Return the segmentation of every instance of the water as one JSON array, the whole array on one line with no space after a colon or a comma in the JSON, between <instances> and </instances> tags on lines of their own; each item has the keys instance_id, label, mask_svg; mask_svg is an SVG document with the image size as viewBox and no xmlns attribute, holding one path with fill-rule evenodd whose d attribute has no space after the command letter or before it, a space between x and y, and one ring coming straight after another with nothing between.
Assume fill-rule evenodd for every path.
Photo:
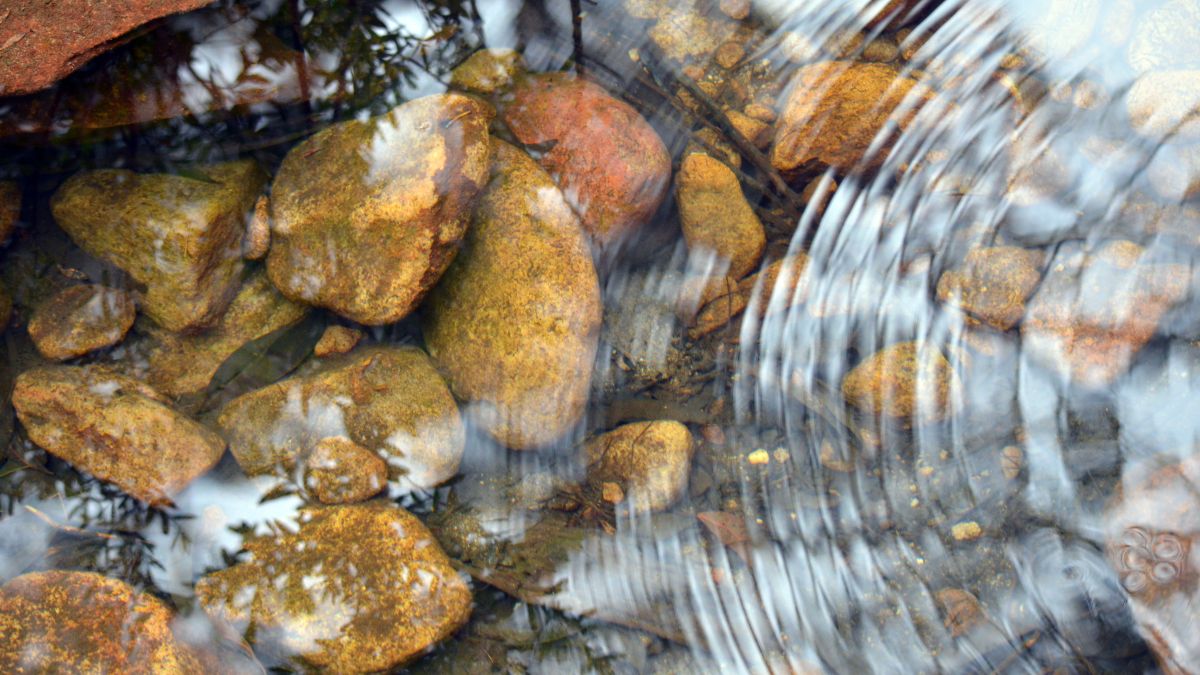
<instances>
[{"instance_id":1,"label":"water","mask_svg":"<svg viewBox=\"0 0 1200 675\"><path fill-rule=\"evenodd\" d=\"M77 171L110 168L173 173L208 189L224 184L198 165L251 157L273 177L292 148L333 123L379 115L403 102L445 91L453 67L481 48L516 47L530 72L579 71L640 111L663 142L677 178L693 130L708 129L702 145L732 144L740 186L766 234L752 271L786 260L775 284L750 281L718 303L747 300L744 311L701 336L679 317L703 309L696 279L722 279L731 263L683 240L675 183L642 186L667 195L631 235L591 249L603 319L585 382L578 420L534 452L511 451L488 430L498 413L454 385L462 420L402 407L416 396L409 379L371 380L368 361L338 395L285 383L279 406L244 415L298 453L325 436L389 437L404 470L375 501L396 501L428 526L472 591L471 620L402 668L428 672L1194 672L1200 665L1195 637L1195 426L1191 417L1198 332L1191 291L1197 241L1192 120L1196 2L1180 1L927 2L892 23L873 21L885 1L755 1L749 20L731 22L714 3L595 2L572 22L572 2L539 2L230 3L172 18L90 63L46 94L0 100L0 179L17 181L23 201L1 275L17 309L6 331L5 392L20 373L44 364L26 330L32 311L60 288L86 281L149 294L134 272L84 252L51 211L51 195ZM314 498L302 468L287 464L247 478L245 457L225 452L215 467L154 508L39 448L6 397L0 432L9 452L0 470L2 578L45 569L93 570L160 597L201 642L223 642L227 663L254 669L235 635L215 633L195 597L198 579L252 559L253 542L287 542L264 581L295 585L288 562L318 544L293 538ZM172 391L170 405L229 438L229 402L288 377L315 377L314 346L327 326L359 327L365 335L350 358L382 344L424 347L446 375L452 350L434 343L432 299L405 319L364 327L327 309L247 312L228 346L187 353L176 369L204 371L196 388L165 376L154 354L172 339L149 318L145 299L130 336L70 363L103 363ZM802 67L835 59L892 66L915 82L871 147L830 169L821 160L789 173L772 168L771 129L761 144L722 114L731 101L781 110ZM684 489L669 508L648 512L588 473L587 440L624 423L678 420L695 439ZM388 634L390 615L362 598L386 596L387 588L347 589L342 572L316 565L292 591L335 618L322 628L234 624L265 668L372 669L365 648L335 660L312 655L357 617ZM888 396L864 394L862 364L895 345L881 360L884 380L911 355L916 387L875 382ZM464 438L460 463L448 481L421 479L420 448L453 446ZM556 273L541 261L515 264L498 302ZM578 189L544 189L522 207L588 211ZM361 153L364 182L387 170L383 133ZM351 539L324 564L381 558ZM571 413L555 393L542 395L554 413L523 431L540 431ZM551 372L569 339L548 346L531 372ZM742 49L732 70L714 63L724 42ZM503 353L466 371L518 368ZM293 157L318 162L329 149L304 145ZM337 275L353 277L360 269L331 253ZM838 132L830 125L803 140L814 147ZM552 158L556 144L530 143L534 158ZM868 98L851 117L868 118L878 101ZM438 585L421 576L420 591L435 599ZM318 289L311 267L296 274Z\"/></svg>"}]
</instances>

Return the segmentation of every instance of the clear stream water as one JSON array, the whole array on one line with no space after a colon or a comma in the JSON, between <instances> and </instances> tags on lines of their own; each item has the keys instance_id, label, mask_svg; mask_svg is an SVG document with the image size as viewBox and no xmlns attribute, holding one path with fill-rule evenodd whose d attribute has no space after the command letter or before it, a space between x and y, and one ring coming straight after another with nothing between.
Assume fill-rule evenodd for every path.
<instances>
[{"instance_id":1,"label":"clear stream water","mask_svg":"<svg viewBox=\"0 0 1200 675\"><path fill-rule=\"evenodd\" d=\"M740 40L747 80L786 87L797 67L836 56L865 61L871 41L936 94L919 106L879 167L816 171L784 190L753 157L741 161L744 192L767 228L766 262L804 251L810 260L797 293L784 283L756 294L744 316L702 339L689 339L673 309L685 276L713 268L712 256L686 249L672 195L635 239L598 258L605 320L585 419L569 437L535 453L507 451L468 420L466 452L458 477L436 490L389 494L428 523L471 581L475 604L470 624L407 668L427 672L1123 672L1200 670L1195 638L1194 485L1185 477L1182 490L1139 490L1144 476L1196 453L1200 330L1191 289L1200 218L1191 205L1198 165L1187 122L1158 134L1130 128L1131 88L1146 72L1164 72L1173 100L1189 103L1200 4L1181 0L943 0L889 26L870 23L883 0L755 0ZM531 71L582 70L647 116L678 164L692 131L711 124L728 133L715 109L690 110L671 95L714 56L700 47L682 63L654 39L656 22L629 13L657 2L583 1L577 23L568 0L320 3L231 2L166 20L57 85L50 114L34 99L0 99L0 179L19 182L24 207L3 256L3 280L16 298L2 380L41 363L23 328L35 301L72 278L126 285L130 281L81 251L54 223L47 200L61 182L79 170L113 167L170 172L188 164L252 156L273 174L288 149L322 127L446 89L451 68L481 47L516 47ZM39 569L91 569L147 589L188 617L197 578L232 563L246 534L293 526L304 499L271 479L247 479L229 455L163 509L149 508L35 448L4 396L0 432L9 458L0 469L0 579ZM1117 375L1097 384L1070 377L1020 328L992 330L937 297L938 281L976 246L1018 246L1041 252L1041 284L1116 239L1143 246L1136 270L1173 264L1188 284L1135 349L1095 347ZM698 439L686 496L669 510L649 515L591 502L568 486L582 475L577 443L589 434L643 419L678 419ZM952 414L933 424L876 423L844 400L841 383L854 366L886 346L910 340L937 346L957 371ZM190 413L205 423L233 396L280 379L302 365L324 325L346 322L324 311L231 355ZM1068 278L1064 293L1073 316L1112 328L1152 310L1136 300L1141 277L1093 272ZM420 324L412 319L365 330L370 343L422 344ZM543 478L566 488L541 509L526 509L512 494ZM106 92L136 90L155 82L161 105L133 109ZM276 100L233 106L249 83L278 82ZM80 362L134 360L141 321L125 343ZM464 517L485 534L479 550L466 550L452 533ZM285 60L254 64L273 48L303 54L310 81ZM557 543L530 545L530 531L544 521L566 528ZM735 515L732 535L696 517L715 511ZM1127 540L1163 530L1182 551ZM717 3L697 2L692 13L721 18ZM1154 548L1149 582L1137 546ZM539 580L533 592L495 570ZM299 667L259 652L267 668ZM1147 582L1170 590L1146 596Z\"/></svg>"}]
</instances>

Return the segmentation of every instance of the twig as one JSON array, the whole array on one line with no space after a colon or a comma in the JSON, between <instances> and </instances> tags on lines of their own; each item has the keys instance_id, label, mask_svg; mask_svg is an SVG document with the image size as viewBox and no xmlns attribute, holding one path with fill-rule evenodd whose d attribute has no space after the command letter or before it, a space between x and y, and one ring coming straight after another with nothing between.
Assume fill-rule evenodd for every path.
<instances>
[{"instance_id":1,"label":"twig","mask_svg":"<svg viewBox=\"0 0 1200 675\"><path fill-rule=\"evenodd\" d=\"M572 31L574 67L576 74L581 76L585 73L583 63L584 55L582 31L582 11L581 0L570 0L572 16Z\"/></svg>"}]
</instances>

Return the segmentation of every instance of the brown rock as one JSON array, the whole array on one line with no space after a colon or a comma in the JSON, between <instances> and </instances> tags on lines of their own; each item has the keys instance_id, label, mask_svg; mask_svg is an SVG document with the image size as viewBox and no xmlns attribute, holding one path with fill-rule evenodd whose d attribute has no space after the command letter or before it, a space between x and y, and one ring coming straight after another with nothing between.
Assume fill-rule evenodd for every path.
<instances>
[{"instance_id":1,"label":"brown rock","mask_svg":"<svg viewBox=\"0 0 1200 675\"><path fill-rule=\"evenodd\" d=\"M48 87L80 67L96 55L120 44L122 37L138 26L168 15L195 9L208 4L210 0L55 0L51 3L32 0L12 0L3 7L4 20L0 22L0 97L33 92Z\"/></svg>"},{"instance_id":2,"label":"brown rock","mask_svg":"<svg viewBox=\"0 0 1200 675\"><path fill-rule=\"evenodd\" d=\"M774 261L761 271L735 283L714 285L710 288L731 288L728 292L720 293L703 305L689 330L689 337L694 340L709 334L728 323L746 309L752 301L757 302L759 316L765 316L770 302L776 292L786 293L790 299L788 306L803 301L804 291L801 284L808 259L802 252L791 256ZM784 289L777 291L776 286L781 275L788 286Z\"/></svg>"},{"instance_id":3,"label":"brown rock","mask_svg":"<svg viewBox=\"0 0 1200 675\"><path fill-rule=\"evenodd\" d=\"M164 602L121 581L89 572L51 570L20 575L0 587L0 671L11 673L198 673L203 671L196 654L176 638L171 629L173 613Z\"/></svg>"},{"instance_id":4,"label":"brown rock","mask_svg":"<svg viewBox=\"0 0 1200 675\"><path fill-rule=\"evenodd\" d=\"M818 63L800 68L789 85L790 91L782 107L781 119L777 125L771 155L772 165L781 172L792 173L832 166L845 171L880 168L894 141L887 142L871 157L864 156L877 134L895 124L905 129L915 115L915 109L901 110L902 103L918 84L915 80L903 76L896 67L880 64L861 64L835 61Z\"/></svg>"},{"instance_id":5,"label":"brown rock","mask_svg":"<svg viewBox=\"0 0 1200 675\"><path fill-rule=\"evenodd\" d=\"M324 129L289 151L272 185L271 204L274 230L266 265L272 282L289 298L333 310L361 324L376 325L394 322L410 313L439 278L456 253L475 197L486 181L490 146L486 128L493 113L484 102L458 94L443 94L412 100L377 118L344 122Z\"/></svg>"},{"instance_id":6,"label":"brown rock","mask_svg":"<svg viewBox=\"0 0 1200 675\"><path fill-rule=\"evenodd\" d=\"M1033 293L1040 279L1041 253L1015 247L982 247L972 249L958 268L946 271L938 281L937 296L939 300L958 307L971 315L1004 332L1016 325L1025 314L1025 300Z\"/></svg>"},{"instance_id":7,"label":"brown rock","mask_svg":"<svg viewBox=\"0 0 1200 675\"><path fill-rule=\"evenodd\" d=\"M570 204L580 216L584 228L601 247L611 245L633 233L654 214L669 189L671 166L670 156L654 129L630 106L614 98L597 85L564 73L527 76L519 81L503 114L505 122L518 140L527 145L553 145L537 160L557 182Z\"/></svg>"},{"instance_id":8,"label":"brown rock","mask_svg":"<svg viewBox=\"0 0 1200 675\"><path fill-rule=\"evenodd\" d=\"M729 69L735 68L745 55L745 49L739 42L733 41L729 41L722 44L715 53L714 59L722 68Z\"/></svg>"},{"instance_id":9,"label":"brown rock","mask_svg":"<svg viewBox=\"0 0 1200 675\"><path fill-rule=\"evenodd\" d=\"M1034 358L1083 386L1098 387L1110 384L1127 369L1136 353L1155 333L1160 319L1172 305L1185 297L1190 283L1190 272L1185 265L1156 263L1148 259L1141 247L1129 241L1112 241L1088 256L1063 252L1052 263L1045 279L1030 302L1021 331L1023 348Z\"/></svg>"},{"instance_id":10,"label":"brown rock","mask_svg":"<svg viewBox=\"0 0 1200 675\"><path fill-rule=\"evenodd\" d=\"M600 487L607 482L614 482L621 486L628 501L634 509L656 511L668 508L686 492L694 443L688 428L677 421L653 421L627 424L592 439L583 447L588 469L588 482Z\"/></svg>"},{"instance_id":11,"label":"brown rock","mask_svg":"<svg viewBox=\"0 0 1200 675\"><path fill-rule=\"evenodd\" d=\"M694 133L693 140L684 150L684 155L700 152L716 157L735 169L741 168L742 162L742 157L734 146L721 134L713 129L706 127Z\"/></svg>"},{"instance_id":12,"label":"brown rock","mask_svg":"<svg viewBox=\"0 0 1200 675\"><path fill-rule=\"evenodd\" d=\"M476 208L464 250L427 301L423 331L427 347L447 377L457 397L468 402L481 425L500 443L514 449L530 449L550 444L568 432L582 418L588 398L593 363L598 344L602 308L598 280L585 235L577 219L545 171L521 151L497 141L493 166L493 179Z\"/></svg>"},{"instance_id":13,"label":"brown rock","mask_svg":"<svg viewBox=\"0 0 1200 675\"><path fill-rule=\"evenodd\" d=\"M720 0L719 7L720 11L730 18L736 20L741 20L747 18L750 12L751 6L750 0Z\"/></svg>"},{"instance_id":14,"label":"brown rock","mask_svg":"<svg viewBox=\"0 0 1200 675\"><path fill-rule=\"evenodd\" d=\"M1105 513L1107 557L1128 597L1134 620L1164 672L1175 674L1192 673L1200 669L1200 636L1195 629L1200 617L1200 577L1195 560L1200 553L1200 503L1196 489L1200 482L1200 455L1193 454L1181 461L1139 476L1130 471Z\"/></svg>"},{"instance_id":15,"label":"brown rock","mask_svg":"<svg viewBox=\"0 0 1200 675\"><path fill-rule=\"evenodd\" d=\"M893 38L876 38L867 43L863 51L862 57L864 61L882 63L889 63L894 61L899 57L900 53L899 46Z\"/></svg>"},{"instance_id":16,"label":"brown rock","mask_svg":"<svg viewBox=\"0 0 1200 675\"><path fill-rule=\"evenodd\" d=\"M320 358L348 353L364 338L363 332L357 329L339 325L330 325L325 330L313 349L314 355Z\"/></svg>"},{"instance_id":17,"label":"brown rock","mask_svg":"<svg viewBox=\"0 0 1200 675\"><path fill-rule=\"evenodd\" d=\"M20 187L17 183L8 181L0 181L0 244L4 243L11 234L20 216L21 206L21 194Z\"/></svg>"},{"instance_id":18,"label":"brown rock","mask_svg":"<svg viewBox=\"0 0 1200 675\"><path fill-rule=\"evenodd\" d=\"M757 103L752 103L744 106L743 111L746 116L753 118L768 124L773 122L777 119L777 115L771 107Z\"/></svg>"},{"instance_id":19,"label":"brown rock","mask_svg":"<svg viewBox=\"0 0 1200 675\"><path fill-rule=\"evenodd\" d=\"M114 169L81 172L68 179L53 195L50 206L56 221L82 249L119 267L147 288L141 303L143 312L163 327L173 331L193 331L213 325L235 295L243 271L242 244L245 232L245 219L266 177L253 161L241 161L195 168L191 175L143 174Z\"/></svg>"},{"instance_id":20,"label":"brown rock","mask_svg":"<svg viewBox=\"0 0 1200 675\"><path fill-rule=\"evenodd\" d=\"M132 326L136 316L136 309L132 297L124 291L97 285L79 285L64 289L40 304L34 311L28 325L28 331L38 351L46 358L60 361L81 356L89 352L111 346L121 341Z\"/></svg>"},{"instance_id":21,"label":"brown rock","mask_svg":"<svg viewBox=\"0 0 1200 675\"><path fill-rule=\"evenodd\" d=\"M286 475L302 460L305 453L323 439L343 436L381 457L388 466L389 478L405 486L429 489L456 475L464 449L464 432L454 398L425 353L414 347L387 347L361 349L321 364L315 372L295 376L238 397L225 406L217 421L229 441L231 452L247 475L273 474Z\"/></svg>"},{"instance_id":22,"label":"brown rock","mask_svg":"<svg viewBox=\"0 0 1200 675\"><path fill-rule=\"evenodd\" d=\"M223 363L239 349L250 342L298 323L307 315L309 307L286 300L271 284L260 268L244 282L227 309L215 326L201 334L183 335L152 326L148 328L149 350L145 375L153 387L165 394L175 397L202 392L208 387Z\"/></svg>"},{"instance_id":23,"label":"brown rock","mask_svg":"<svg viewBox=\"0 0 1200 675\"><path fill-rule=\"evenodd\" d=\"M27 370L18 376L12 396L13 405L30 439L48 452L102 480L113 483L132 496L153 505L169 504L171 497L218 462L225 449L219 436L169 407L156 392L144 384L95 366L54 366Z\"/></svg>"},{"instance_id":24,"label":"brown rock","mask_svg":"<svg viewBox=\"0 0 1200 675\"><path fill-rule=\"evenodd\" d=\"M383 501L364 504L310 508L302 511L300 529L273 537L253 537L243 543L250 557L244 562L203 577L196 585L196 598L208 614L241 634L251 627L255 650L290 662L295 667L341 673L360 673L391 670L412 662L463 625L471 614L472 593L422 522L404 509Z\"/></svg>"},{"instance_id":25,"label":"brown rock","mask_svg":"<svg viewBox=\"0 0 1200 675\"><path fill-rule=\"evenodd\" d=\"M772 128L770 124L737 110L730 110L726 112L726 117L733 129L756 147L762 149L770 145L772 137Z\"/></svg>"},{"instance_id":26,"label":"brown rock","mask_svg":"<svg viewBox=\"0 0 1200 675\"><path fill-rule=\"evenodd\" d=\"M1200 139L1200 70L1178 70L1174 71L1156 71L1143 74L1131 86L1126 96L1126 104L1131 126L1140 133L1152 138L1188 142Z\"/></svg>"},{"instance_id":27,"label":"brown rock","mask_svg":"<svg viewBox=\"0 0 1200 675\"><path fill-rule=\"evenodd\" d=\"M685 157L676 178L678 203L683 234L690 250L706 250L714 252L722 262L727 262L726 275L739 280L756 269L761 259L766 242L765 232L761 223L745 198L736 175L722 162L703 154L690 154Z\"/></svg>"},{"instance_id":28,"label":"brown rock","mask_svg":"<svg viewBox=\"0 0 1200 675\"><path fill-rule=\"evenodd\" d=\"M810 181L805 187L801 194L802 199L806 205L806 210L815 210L814 216L815 222L819 222L838 187L836 180L829 178L828 188L822 188L823 182L827 179L822 175ZM819 202L813 204L819 190L823 190L822 195Z\"/></svg>"},{"instance_id":29,"label":"brown rock","mask_svg":"<svg viewBox=\"0 0 1200 675\"><path fill-rule=\"evenodd\" d=\"M938 591L934 594L935 599L944 616L943 622L953 637L958 637L967 633L974 627L983 623L987 619L978 600L974 595L967 591L955 588L946 588Z\"/></svg>"},{"instance_id":30,"label":"brown rock","mask_svg":"<svg viewBox=\"0 0 1200 675\"><path fill-rule=\"evenodd\" d=\"M870 415L920 424L946 419L953 412L961 387L956 371L937 348L912 342L903 342L882 349L861 362L846 375L842 384L842 393L848 403Z\"/></svg>"},{"instance_id":31,"label":"brown rock","mask_svg":"<svg viewBox=\"0 0 1200 675\"><path fill-rule=\"evenodd\" d=\"M247 260L260 260L267 255L270 245L270 223L269 202L266 196L260 196L255 204L253 216L249 224L243 246L243 257Z\"/></svg>"},{"instance_id":32,"label":"brown rock","mask_svg":"<svg viewBox=\"0 0 1200 675\"><path fill-rule=\"evenodd\" d=\"M343 504L363 501L375 495L386 487L388 478L387 466L383 460L370 451L344 436L326 438L318 441L305 460L305 485L322 504Z\"/></svg>"},{"instance_id":33,"label":"brown rock","mask_svg":"<svg viewBox=\"0 0 1200 675\"><path fill-rule=\"evenodd\" d=\"M450 87L483 94L493 94L509 86L516 75L523 67L520 54L512 49L483 49L474 53L451 71Z\"/></svg>"},{"instance_id":34,"label":"brown rock","mask_svg":"<svg viewBox=\"0 0 1200 675\"><path fill-rule=\"evenodd\" d=\"M691 60L710 59L721 43L732 37L737 24L720 17L711 17L693 2L678 3L668 3L669 10L665 11L648 31L648 36L667 58L681 63Z\"/></svg>"}]
</instances>

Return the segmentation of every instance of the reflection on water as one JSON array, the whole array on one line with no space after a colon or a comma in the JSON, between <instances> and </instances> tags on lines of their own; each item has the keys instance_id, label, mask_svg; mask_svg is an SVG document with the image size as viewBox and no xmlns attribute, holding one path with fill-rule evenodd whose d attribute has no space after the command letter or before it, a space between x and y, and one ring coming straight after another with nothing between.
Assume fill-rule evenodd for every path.
<instances>
[{"instance_id":1,"label":"reflection on water","mask_svg":"<svg viewBox=\"0 0 1200 675\"><path fill-rule=\"evenodd\" d=\"M147 25L52 86L0 99L0 315L7 358L1 363L0 665L38 670L558 672L1200 672L1195 396L1200 323L1192 311L1200 193L1198 1L1058 0L1039 2L901 0L665 2L661 0L308 3L227 1ZM46 44L0 12L0 51L33 58Z\"/></svg>"}]
</instances>

